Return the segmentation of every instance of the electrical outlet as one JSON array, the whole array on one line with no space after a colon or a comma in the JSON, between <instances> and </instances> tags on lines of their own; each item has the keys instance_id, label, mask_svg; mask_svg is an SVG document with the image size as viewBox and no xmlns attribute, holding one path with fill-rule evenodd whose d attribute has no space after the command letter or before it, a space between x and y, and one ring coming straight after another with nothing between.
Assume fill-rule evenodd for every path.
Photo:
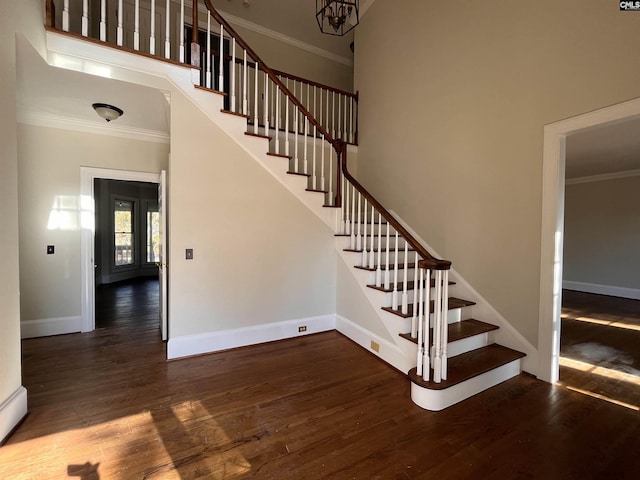
<instances>
[{"instance_id":1,"label":"electrical outlet","mask_svg":"<svg viewBox=\"0 0 640 480\"><path fill-rule=\"evenodd\" d=\"M189 248L187 249L186 250L185 257L187 260L191 260L194 258L193 253L193 249Z\"/></svg>"},{"instance_id":2,"label":"electrical outlet","mask_svg":"<svg viewBox=\"0 0 640 480\"><path fill-rule=\"evenodd\" d=\"M379 353L380 347L380 345L376 342L372 340L371 341L371 349L374 351Z\"/></svg>"},{"instance_id":3,"label":"electrical outlet","mask_svg":"<svg viewBox=\"0 0 640 480\"><path fill-rule=\"evenodd\" d=\"M54 254L55 252L55 246L53 245L47 245L47 248L46 253L49 254Z\"/></svg>"},{"instance_id":4,"label":"electrical outlet","mask_svg":"<svg viewBox=\"0 0 640 480\"><path fill-rule=\"evenodd\" d=\"M298 329L299 333L304 332L308 331L306 326L299 326Z\"/></svg>"}]
</instances>

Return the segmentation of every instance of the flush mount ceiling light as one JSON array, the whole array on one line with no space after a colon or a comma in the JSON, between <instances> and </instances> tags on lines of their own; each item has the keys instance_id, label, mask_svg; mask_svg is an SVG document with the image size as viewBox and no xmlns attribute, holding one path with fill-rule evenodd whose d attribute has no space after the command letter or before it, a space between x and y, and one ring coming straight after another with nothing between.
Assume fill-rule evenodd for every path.
<instances>
[{"instance_id":1,"label":"flush mount ceiling light","mask_svg":"<svg viewBox=\"0 0 640 480\"><path fill-rule=\"evenodd\" d=\"M91 105L99 116L109 122L118 118L124 113L122 109L108 104L102 103L95 103Z\"/></svg>"},{"instance_id":2,"label":"flush mount ceiling light","mask_svg":"<svg viewBox=\"0 0 640 480\"><path fill-rule=\"evenodd\" d=\"M321 31L327 34L342 36L354 28L359 22L359 0L316 0L316 18Z\"/></svg>"}]
</instances>

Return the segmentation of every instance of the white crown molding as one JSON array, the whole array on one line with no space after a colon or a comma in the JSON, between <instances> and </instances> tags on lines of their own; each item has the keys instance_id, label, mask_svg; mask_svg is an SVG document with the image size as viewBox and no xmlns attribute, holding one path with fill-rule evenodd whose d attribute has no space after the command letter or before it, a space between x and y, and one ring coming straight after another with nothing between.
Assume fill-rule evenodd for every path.
<instances>
[{"instance_id":1,"label":"white crown molding","mask_svg":"<svg viewBox=\"0 0 640 480\"><path fill-rule=\"evenodd\" d=\"M635 170L631 170L595 175L582 177L578 177L565 180L565 185L579 184L586 183L602 181L618 179L631 177L640 176L640 168Z\"/></svg>"},{"instance_id":2,"label":"white crown molding","mask_svg":"<svg viewBox=\"0 0 640 480\"><path fill-rule=\"evenodd\" d=\"M23 110L18 113L18 123L28 125L55 128L73 131L126 138L161 143L169 143L170 139L169 134L165 132L118 125L116 124L83 120L75 118L62 116L36 111Z\"/></svg>"},{"instance_id":3,"label":"white crown molding","mask_svg":"<svg viewBox=\"0 0 640 480\"><path fill-rule=\"evenodd\" d=\"M218 11L228 22L255 32L309 52L347 66L353 67L353 60L309 44L267 28L233 15L223 11Z\"/></svg>"}]
</instances>

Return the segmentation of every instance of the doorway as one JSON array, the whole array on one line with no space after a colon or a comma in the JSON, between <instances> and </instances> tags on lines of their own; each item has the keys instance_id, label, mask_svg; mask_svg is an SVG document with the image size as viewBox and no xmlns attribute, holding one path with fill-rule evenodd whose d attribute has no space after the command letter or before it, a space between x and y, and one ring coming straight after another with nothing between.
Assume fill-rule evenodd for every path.
<instances>
[{"instance_id":1,"label":"doorway","mask_svg":"<svg viewBox=\"0 0 640 480\"><path fill-rule=\"evenodd\" d=\"M163 206L166 199L165 180L165 172L157 173L114 170L86 167L81 167L81 198L83 214L87 221L83 222L81 234L81 300L82 332L93 331L96 327L96 278L95 237L96 227L95 216L96 194L95 187L97 179L114 180L125 182L140 182L154 184L159 186L157 199L158 203L157 209L160 215L160 255L159 262L154 262L160 266L160 286L158 291L160 318L160 329L165 340L167 327L166 306L166 241L161 241L165 236L166 210ZM135 255L127 250L127 232L118 232L126 234L120 237L120 249L114 242L113 253L113 265L126 268L114 271L115 279L132 265L127 265L129 257ZM109 244L116 232L110 230L109 237ZM122 208L126 206L124 200Z\"/></svg>"},{"instance_id":2,"label":"doorway","mask_svg":"<svg viewBox=\"0 0 640 480\"><path fill-rule=\"evenodd\" d=\"M94 180L95 233L94 244L95 288L95 328L154 326L159 326L159 289L158 264L160 260L160 214L158 206L158 183L138 182L98 178Z\"/></svg>"},{"instance_id":3,"label":"doorway","mask_svg":"<svg viewBox=\"0 0 640 480\"><path fill-rule=\"evenodd\" d=\"M640 99L636 99L548 125L544 129L541 248L540 293L540 311L538 351L538 378L551 383L557 383L559 375L562 293L564 229L565 157L566 153L566 137L571 134L585 131L599 127L623 122L631 118L640 116Z\"/></svg>"}]
</instances>

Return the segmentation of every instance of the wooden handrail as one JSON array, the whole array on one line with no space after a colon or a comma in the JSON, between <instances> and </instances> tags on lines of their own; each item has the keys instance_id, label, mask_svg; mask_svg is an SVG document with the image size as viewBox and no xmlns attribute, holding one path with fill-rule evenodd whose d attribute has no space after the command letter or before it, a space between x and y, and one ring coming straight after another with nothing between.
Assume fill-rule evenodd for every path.
<instances>
[{"instance_id":1,"label":"wooden handrail","mask_svg":"<svg viewBox=\"0 0 640 480\"><path fill-rule=\"evenodd\" d=\"M289 73L274 69L271 70L277 75L314 86L323 89L327 90L350 97L357 101L358 96L357 93L353 93L334 87L329 86L318 82L294 75Z\"/></svg>"},{"instance_id":2,"label":"wooden handrail","mask_svg":"<svg viewBox=\"0 0 640 480\"><path fill-rule=\"evenodd\" d=\"M336 141L340 144L339 161L342 172L347 180L366 198L385 219L418 253L424 259L418 263L421 268L427 268L437 270L448 270L451 266L451 262L447 260L438 259L429 253L394 217L349 173L347 166L347 143L339 139Z\"/></svg>"},{"instance_id":3,"label":"wooden handrail","mask_svg":"<svg viewBox=\"0 0 640 480\"><path fill-rule=\"evenodd\" d=\"M206 7L218 23L224 26L225 29L247 53L254 61L258 62L261 68L278 87L290 100L310 122L324 137L334 148L339 155L340 143L329 134L320 124L315 118L283 83L273 71L262 60L255 52L229 24L216 10L213 6L210 0L203 0Z\"/></svg>"},{"instance_id":4,"label":"wooden handrail","mask_svg":"<svg viewBox=\"0 0 640 480\"><path fill-rule=\"evenodd\" d=\"M55 26L55 5L53 1L54 0L47 0L45 6L45 24L46 26L54 28Z\"/></svg>"}]
</instances>

